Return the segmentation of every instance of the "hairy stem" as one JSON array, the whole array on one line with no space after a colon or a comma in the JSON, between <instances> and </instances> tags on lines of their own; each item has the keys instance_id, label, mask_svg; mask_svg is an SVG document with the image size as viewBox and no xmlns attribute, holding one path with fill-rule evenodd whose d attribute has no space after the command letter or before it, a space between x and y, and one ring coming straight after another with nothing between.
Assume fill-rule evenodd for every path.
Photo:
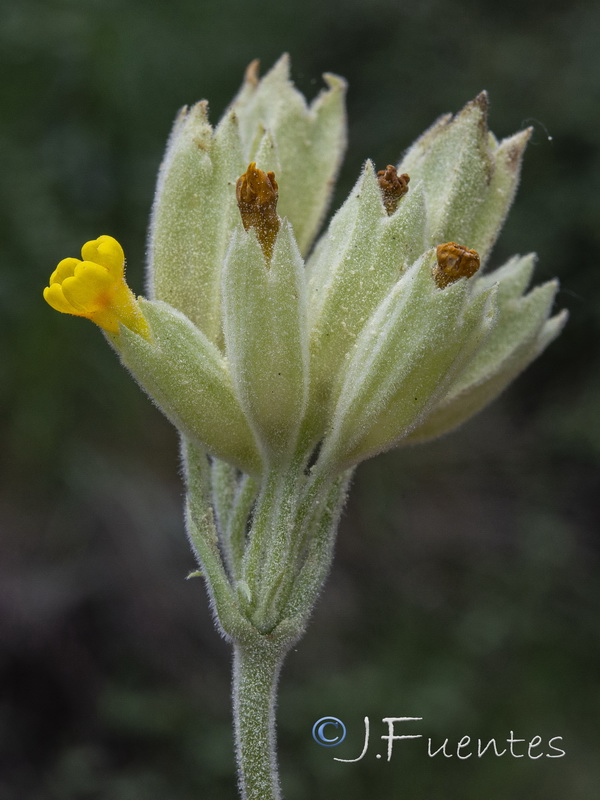
<instances>
[{"instance_id":1,"label":"hairy stem","mask_svg":"<svg viewBox=\"0 0 600 800\"><path fill-rule=\"evenodd\" d=\"M266 643L263 647L257 643L251 646L236 644L234 648L233 693L234 727L240 789L242 800L281 800L277 767L275 727L275 708L277 683L285 651L281 646L273 646Z\"/></svg>"}]
</instances>

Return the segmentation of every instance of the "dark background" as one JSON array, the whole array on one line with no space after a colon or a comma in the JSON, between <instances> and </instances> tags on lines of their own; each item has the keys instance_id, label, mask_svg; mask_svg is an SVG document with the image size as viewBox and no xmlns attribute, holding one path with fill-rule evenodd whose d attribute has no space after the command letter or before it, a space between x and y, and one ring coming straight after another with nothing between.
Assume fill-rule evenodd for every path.
<instances>
[{"instance_id":1,"label":"dark background","mask_svg":"<svg viewBox=\"0 0 600 800\"><path fill-rule=\"evenodd\" d=\"M229 652L212 628L201 580L183 581L194 565L183 535L176 435L123 371L94 325L54 313L40 293L57 261L104 232L116 236L127 249L131 287L141 293L147 218L164 143L177 107L207 96L215 123L236 90L247 62L258 55L266 69L287 49L298 86L312 98L325 70L348 77L350 144L333 207L341 201L368 155L380 165L396 161L405 147L442 112L457 110L484 87L491 93L491 128L501 137L533 124L521 190L493 259L497 265L514 252L538 251L537 282L559 275L562 286L556 305L572 311L565 333L498 402L458 432L428 446L387 454L359 468L341 527L336 563L308 632L284 670L278 714L281 763L286 800L394 797L429 800L593 798L600 780L598 572L599 331L600 163L599 5L552 1L481 3L305 0L289 1L3 0L1 8L0 157L1 204L0 359L1 450L0 800L183 800L236 797L229 712ZM375 760L383 716L423 716L420 733L455 742L461 737L563 737L564 758L427 758L424 741L398 743L392 763ZM316 718L333 714L347 722L349 738L336 752L315 745L310 732ZM361 750L363 716L370 716L374 740L368 756L358 764L336 764L333 755L352 759Z\"/></svg>"}]
</instances>

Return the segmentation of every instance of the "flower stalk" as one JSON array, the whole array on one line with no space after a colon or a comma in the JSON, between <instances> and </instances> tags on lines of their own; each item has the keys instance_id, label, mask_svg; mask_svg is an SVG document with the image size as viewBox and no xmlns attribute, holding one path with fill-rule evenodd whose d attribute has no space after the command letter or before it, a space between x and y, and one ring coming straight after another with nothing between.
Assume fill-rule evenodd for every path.
<instances>
[{"instance_id":1,"label":"flower stalk","mask_svg":"<svg viewBox=\"0 0 600 800\"><path fill-rule=\"evenodd\" d=\"M234 728L240 792L243 800L280 800L281 796L276 755L275 721L276 695L279 676L285 651L278 647L272 647L267 643L261 646L234 646L233 677L233 694Z\"/></svg>"},{"instance_id":2,"label":"flower stalk","mask_svg":"<svg viewBox=\"0 0 600 800\"><path fill-rule=\"evenodd\" d=\"M492 272L483 272L514 195L529 130L499 141L487 130L487 95L482 93L455 116L442 116L407 152L401 162L379 171L367 160L352 192L315 245L345 145L344 80L325 75L326 89L309 106L290 81L286 56L262 80L253 64L239 93L217 127L211 127L206 101L182 110L176 119L159 176L149 235L148 298L136 298L124 281L124 250L107 235L83 245L82 259L62 259L43 294L55 310L91 319L102 328L121 361L179 431L185 481L187 534L207 589L217 627L233 648L234 724L241 796L246 800L280 800L276 761L275 694L284 656L302 635L331 565L337 527L354 467L374 454L448 433L492 401L562 330L566 314L550 315L558 285L554 280L527 293L535 257L519 255Z\"/></svg>"}]
</instances>

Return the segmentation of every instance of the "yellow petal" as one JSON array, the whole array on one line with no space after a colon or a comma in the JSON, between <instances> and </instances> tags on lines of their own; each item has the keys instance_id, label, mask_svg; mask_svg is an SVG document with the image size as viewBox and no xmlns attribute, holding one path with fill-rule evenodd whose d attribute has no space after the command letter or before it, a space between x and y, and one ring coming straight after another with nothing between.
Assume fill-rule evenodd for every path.
<instances>
[{"instance_id":1,"label":"yellow petal","mask_svg":"<svg viewBox=\"0 0 600 800\"><path fill-rule=\"evenodd\" d=\"M72 306L71 306L64 296L61 285L58 283L52 283L50 286L45 288L43 292L43 296L46 301L51 307L60 312L69 314L82 315Z\"/></svg>"},{"instance_id":2,"label":"yellow petal","mask_svg":"<svg viewBox=\"0 0 600 800\"><path fill-rule=\"evenodd\" d=\"M90 313L107 307L111 302L111 297L116 287L114 279L105 267L88 261L83 261L76 267L74 276L66 278L62 283L62 287L65 298L76 310L86 313Z\"/></svg>"},{"instance_id":3,"label":"yellow petal","mask_svg":"<svg viewBox=\"0 0 600 800\"><path fill-rule=\"evenodd\" d=\"M57 283L61 283L67 277L72 276L77 265L81 263L79 259L73 258L66 258L61 260L50 277L50 285Z\"/></svg>"},{"instance_id":4,"label":"yellow petal","mask_svg":"<svg viewBox=\"0 0 600 800\"><path fill-rule=\"evenodd\" d=\"M117 240L110 236L104 235L94 240L89 241L84 244L82 248L82 258L86 261L90 261L103 266L110 271L114 278L118 278L123 275L125 258L123 249Z\"/></svg>"},{"instance_id":5,"label":"yellow petal","mask_svg":"<svg viewBox=\"0 0 600 800\"><path fill-rule=\"evenodd\" d=\"M121 321L112 308L108 308L91 313L89 317L92 321L104 330L114 334L119 334L119 325Z\"/></svg>"}]
</instances>

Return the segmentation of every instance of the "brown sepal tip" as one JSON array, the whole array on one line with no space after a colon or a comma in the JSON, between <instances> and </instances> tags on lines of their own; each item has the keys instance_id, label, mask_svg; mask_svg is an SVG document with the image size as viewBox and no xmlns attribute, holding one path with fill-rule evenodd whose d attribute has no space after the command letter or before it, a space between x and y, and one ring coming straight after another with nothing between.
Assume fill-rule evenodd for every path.
<instances>
[{"instance_id":1,"label":"brown sepal tip","mask_svg":"<svg viewBox=\"0 0 600 800\"><path fill-rule=\"evenodd\" d=\"M247 67L245 72L244 79L245 83L249 84L255 87L259 84L260 65L260 61L257 57L249 63Z\"/></svg>"},{"instance_id":2,"label":"brown sepal tip","mask_svg":"<svg viewBox=\"0 0 600 800\"><path fill-rule=\"evenodd\" d=\"M472 102L480 107L483 112L487 113L489 109L489 96L487 90L482 90L474 99Z\"/></svg>"},{"instance_id":3,"label":"brown sepal tip","mask_svg":"<svg viewBox=\"0 0 600 800\"><path fill-rule=\"evenodd\" d=\"M433 276L437 286L442 289L464 277L468 278L473 276L480 269L480 257L476 251L454 242L439 244L436 251L437 262L432 271Z\"/></svg>"},{"instance_id":4,"label":"brown sepal tip","mask_svg":"<svg viewBox=\"0 0 600 800\"><path fill-rule=\"evenodd\" d=\"M280 226L280 220L276 210L278 197L278 185L273 171L266 173L258 168L255 162L251 162L246 171L236 182L236 198L242 221L245 229L254 228L259 242L262 248L267 262L271 258L274 242Z\"/></svg>"},{"instance_id":5,"label":"brown sepal tip","mask_svg":"<svg viewBox=\"0 0 600 800\"><path fill-rule=\"evenodd\" d=\"M395 211L398 205L399 199L408 192L409 175L405 173L398 175L396 168L392 165L388 165L385 170L379 170L377 173L377 179L381 190L383 202L388 215L392 215Z\"/></svg>"}]
</instances>

